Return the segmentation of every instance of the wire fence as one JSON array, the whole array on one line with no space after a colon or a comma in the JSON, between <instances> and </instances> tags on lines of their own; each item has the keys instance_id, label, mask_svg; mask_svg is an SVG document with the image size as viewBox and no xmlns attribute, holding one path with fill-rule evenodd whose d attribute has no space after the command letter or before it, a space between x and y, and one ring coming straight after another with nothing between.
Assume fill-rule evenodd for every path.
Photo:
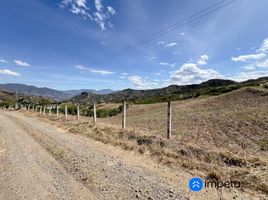
<instances>
[{"instance_id":1,"label":"wire fence","mask_svg":"<svg viewBox=\"0 0 268 200\"><path fill-rule=\"evenodd\" d=\"M27 111L36 112L42 115L53 116L59 118L64 118L72 120L76 120L87 121L93 123L98 123L111 125L120 127L124 129L127 128L131 128L136 129L155 134L166 135L167 138L171 138L172 134L172 102L153 104L129 104L125 101L121 104L109 104L103 105L95 103L91 106L86 109L84 105L71 105L67 103L62 104L58 105L26 105L21 105L16 109L22 109ZM103 117L101 111L109 109L113 111L116 110L117 112L112 113L112 116ZM113 108L114 110L110 109Z\"/></svg>"},{"instance_id":2,"label":"wire fence","mask_svg":"<svg viewBox=\"0 0 268 200\"><path fill-rule=\"evenodd\" d=\"M106 125L131 130L136 130L145 134L160 135L167 138L173 138L177 136L187 135L189 133L198 133L205 127L204 124L211 123L214 117L215 119L213 109L210 104L209 110L206 105L204 107L200 104L202 100L198 100L186 101L176 101L151 104L132 104L125 101L124 103L93 103L85 105L80 105L68 102L68 103L55 104L51 105L36 105L32 104L22 105L17 105L15 109L20 109L37 113L42 116L50 116L64 120L73 121L78 121L84 123L96 123L102 125ZM14 110L14 106L9 108ZM210 118L213 113L212 119Z\"/></svg>"}]
</instances>

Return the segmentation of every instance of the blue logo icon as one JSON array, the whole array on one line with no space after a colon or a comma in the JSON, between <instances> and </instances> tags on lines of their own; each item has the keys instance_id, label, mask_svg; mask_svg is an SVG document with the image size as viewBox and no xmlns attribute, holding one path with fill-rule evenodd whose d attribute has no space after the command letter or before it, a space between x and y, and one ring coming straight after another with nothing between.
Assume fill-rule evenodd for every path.
<instances>
[{"instance_id":1,"label":"blue logo icon","mask_svg":"<svg viewBox=\"0 0 268 200\"><path fill-rule=\"evenodd\" d=\"M196 178L191 178L189 182L189 186L190 190L195 191L193 192L197 192L201 190L202 190L203 186L203 180L201 178L195 177Z\"/></svg>"}]
</instances>

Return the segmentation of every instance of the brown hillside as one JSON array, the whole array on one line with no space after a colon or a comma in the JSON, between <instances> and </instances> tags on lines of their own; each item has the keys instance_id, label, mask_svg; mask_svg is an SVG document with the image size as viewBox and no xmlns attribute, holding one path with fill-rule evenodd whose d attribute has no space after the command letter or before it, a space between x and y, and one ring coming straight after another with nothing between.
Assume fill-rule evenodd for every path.
<instances>
[{"instance_id":1,"label":"brown hillside","mask_svg":"<svg viewBox=\"0 0 268 200\"><path fill-rule=\"evenodd\" d=\"M234 143L239 146L247 146L254 149L263 148L259 140L266 139L268 131L268 91L249 88L246 88L218 96L205 99L199 99L183 101L173 102L173 133L178 137L186 139L196 139L198 143L204 144L209 143L213 144L216 146L226 145L226 142L230 143ZM127 123L128 127L142 130L148 132L159 134L164 136L166 131L166 103L160 103L162 104L140 105L131 105L127 113ZM117 116L113 117L107 118L101 120L110 124L120 124L121 116Z\"/></svg>"},{"instance_id":2,"label":"brown hillside","mask_svg":"<svg viewBox=\"0 0 268 200\"><path fill-rule=\"evenodd\" d=\"M163 164L172 168L188 170L204 178L225 180L240 181L244 189L261 193L268 194L268 177L267 175L268 167L268 90L264 89L248 88L245 88L228 93L213 97L194 99L172 102L173 116L173 136L171 140L165 139L166 131L166 119L167 103L140 105L131 105L127 111L127 130L120 129L121 119L120 115L114 117L99 119L97 125L91 123L88 117L81 118L80 121L74 120L75 116L65 119L51 116L49 121L58 126L66 129L74 133L83 135L105 143L109 143L113 145L120 146L124 149L149 154ZM40 116L45 121L46 117Z\"/></svg>"},{"instance_id":3,"label":"brown hillside","mask_svg":"<svg viewBox=\"0 0 268 200\"><path fill-rule=\"evenodd\" d=\"M233 92L214 97L176 102L173 102L173 138L171 143L166 146L167 150L162 150L161 156L173 157L175 161L167 161L178 163L186 168L192 169L205 170L208 177L223 179L239 180L247 187L253 188L268 193L268 178L267 174L268 154L268 90L262 90L251 88L245 88ZM132 105L127 112L127 126L132 129L144 131L146 135L147 133L165 136L166 130L166 104L153 104L151 105ZM111 124L120 124L120 116L102 119L103 122Z\"/></svg>"}]
</instances>

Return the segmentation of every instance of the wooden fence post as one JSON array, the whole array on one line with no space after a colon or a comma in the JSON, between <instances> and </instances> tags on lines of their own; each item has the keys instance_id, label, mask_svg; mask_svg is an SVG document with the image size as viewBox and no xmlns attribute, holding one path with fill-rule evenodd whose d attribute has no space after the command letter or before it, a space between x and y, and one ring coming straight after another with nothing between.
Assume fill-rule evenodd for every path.
<instances>
[{"instance_id":1,"label":"wooden fence post","mask_svg":"<svg viewBox=\"0 0 268 200\"><path fill-rule=\"evenodd\" d=\"M67 120L68 116L68 111L67 104L65 104L65 117Z\"/></svg>"},{"instance_id":2,"label":"wooden fence post","mask_svg":"<svg viewBox=\"0 0 268 200\"><path fill-rule=\"evenodd\" d=\"M94 100L93 105L93 122L96 123L97 122L96 109L96 104Z\"/></svg>"},{"instance_id":3,"label":"wooden fence post","mask_svg":"<svg viewBox=\"0 0 268 200\"><path fill-rule=\"evenodd\" d=\"M56 116L58 119L59 115L59 106L57 104L56 109Z\"/></svg>"},{"instance_id":4,"label":"wooden fence post","mask_svg":"<svg viewBox=\"0 0 268 200\"><path fill-rule=\"evenodd\" d=\"M43 111L44 116L46 113L46 106L44 104Z\"/></svg>"},{"instance_id":5,"label":"wooden fence post","mask_svg":"<svg viewBox=\"0 0 268 200\"><path fill-rule=\"evenodd\" d=\"M42 113L42 106L39 106L39 110L40 109L39 111L41 115Z\"/></svg>"},{"instance_id":6,"label":"wooden fence post","mask_svg":"<svg viewBox=\"0 0 268 200\"><path fill-rule=\"evenodd\" d=\"M167 138L169 139L171 138L172 126L172 112L171 103L172 102L168 101L167 116Z\"/></svg>"},{"instance_id":7,"label":"wooden fence post","mask_svg":"<svg viewBox=\"0 0 268 200\"><path fill-rule=\"evenodd\" d=\"M77 105L77 118L79 121L80 117L80 112L79 105Z\"/></svg>"},{"instance_id":8,"label":"wooden fence post","mask_svg":"<svg viewBox=\"0 0 268 200\"><path fill-rule=\"evenodd\" d=\"M51 114L52 107L49 107L49 117Z\"/></svg>"},{"instance_id":9,"label":"wooden fence post","mask_svg":"<svg viewBox=\"0 0 268 200\"><path fill-rule=\"evenodd\" d=\"M126 101L123 101L123 105L122 118L122 128L125 129L126 127Z\"/></svg>"}]
</instances>

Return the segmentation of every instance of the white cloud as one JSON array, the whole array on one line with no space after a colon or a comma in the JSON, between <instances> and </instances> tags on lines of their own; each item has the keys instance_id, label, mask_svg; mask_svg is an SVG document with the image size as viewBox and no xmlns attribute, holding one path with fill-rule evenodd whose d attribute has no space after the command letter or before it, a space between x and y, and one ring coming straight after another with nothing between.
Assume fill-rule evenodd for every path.
<instances>
[{"instance_id":1,"label":"white cloud","mask_svg":"<svg viewBox=\"0 0 268 200\"><path fill-rule=\"evenodd\" d=\"M208 58L209 60L209 56L205 54L201 56L200 56L199 60L197 62L198 65L206 65L207 63Z\"/></svg>"},{"instance_id":2,"label":"white cloud","mask_svg":"<svg viewBox=\"0 0 268 200\"><path fill-rule=\"evenodd\" d=\"M127 76L129 74L127 73L120 73L124 76Z\"/></svg>"},{"instance_id":3,"label":"white cloud","mask_svg":"<svg viewBox=\"0 0 268 200\"><path fill-rule=\"evenodd\" d=\"M259 60L265 58L267 55L263 53L260 53L256 54L251 54L245 55L241 55L237 57L232 57L231 60L235 62L245 62L255 60Z\"/></svg>"},{"instance_id":4,"label":"white cloud","mask_svg":"<svg viewBox=\"0 0 268 200\"><path fill-rule=\"evenodd\" d=\"M218 78L222 77L218 72L212 69L200 69L196 63L186 63L182 65L180 69L173 72L172 73L170 77L172 83L179 84L188 84L197 83L203 81L205 81L211 79Z\"/></svg>"},{"instance_id":5,"label":"white cloud","mask_svg":"<svg viewBox=\"0 0 268 200\"><path fill-rule=\"evenodd\" d=\"M112 15L115 15L116 13L115 9L113 7L109 6L107 8L108 12Z\"/></svg>"},{"instance_id":6,"label":"white cloud","mask_svg":"<svg viewBox=\"0 0 268 200\"><path fill-rule=\"evenodd\" d=\"M267 52L268 50L268 38L266 38L267 39L264 39L262 44L261 47L256 51L261 52Z\"/></svg>"},{"instance_id":7,"label":"white cloud","mask_svg":"<svg viewBox=\"0 0 268 200\"><path fill-rule=\"evenodd\" d=\"M268 76L268 71L266 70L264 71L255 71L241 72L236 74L232 76L226 77L227 79L231 79L236 81L240 81L239 82L251 79L254 79L265 76Z\"/></svg>"},{"instance_id":8,"label":"white cloud","mask_svg":"<svg viewBox=\"0 0 268 200\"><path fill-rule=\"evenodd\" d=\"M169 43L164 46L169 47L177 46L177 43L175 42L171 42L173 43Z\"/></svg>"},{"instance_id":9,"label":"white cloud","mask_svg":"<svg viewBox=\"0 0 268 200\"><path fill-rule=\"evenodd\" d=\"M163 41L158 41L158 44L165 44L165 42Z\"/></svg>"},{"instance_id":10,"label":"white cloud","mask_svg":"<svg viewBox=\"0 0 268 200\"><path fill-rule=\"evenodd\" d=\"M94 19L95 22L100 26L102 31L106 30L105 24L106 18L106 17L103 13L99 12L95 12L93 15L95 16Z\"/></svg>"},{"instance_id":11,"label":"white cloud","mask_svg":"<svg viewBox=\"0 0 268 200\"><path fill-rule=\"evenodd\" d=\"M101 28L102 31L106 30L107 24L111 29L114 26L109 19L114 15L116 14L116 12L114 8L110 6L107 7L107 10L102 9L104 8L104 7L102 3L102 0L95 0L95 7L97 11L93 13L94 18L93 19Z\"/></svg>"},{"instance_id":12,"label":"white cloud","mask_svg":"<svg viewBox=\"0 0 268 200\"><path fill-rule=\"evenodd\" d=\"M128 77L128 78L135 87L136 88L140 88L138 89L145 88L147 84L145 80L144 80L139 76L132 76Z\"/></svg>"},{"instance_id":13,"label":"white cloud","mask_svg":"<svg viewBox=\"0 0 268 200\"><path fill-rule=\"evenodd\" d=\"M60 7L65 8L65 7L69 7L69 9L73 14L77 14L81 15L84 19L90 18L91 20L92 18L89 12L89 6L88 8L86 0L64 0L60 3Z\"/></svg>"},{"instance_id":14,"label":"white cloud","mask_svg":"<svg viewBox=\"0 0 268 200\"><path fill-rule=\"evenodd\" d=\"M245 62L250 63L245 66L240 67L246 70L244 71L246 72L241 72L240 74L236 74L234 77L235 79L240 80L244 80L252 78L260 77L261 76L265 76L266 73L267 75L266 71L263 71L263 69L268 69L268 38L264 39L259 49L255 50L254 53L245 55L241 55L237 57L232 57L231 60L235 62ZM255 48L249 48L252 50L257 49Z\"/></svg>"},{"instance_id":15,"label":"white cloud","mask_svg":"<svg viewBox=\"0 0 268 200\"><path fill-rule=\"evenodd\" d=\"M99 11L99 12L103 10L102 0L95 0L95 6L97 11Z\"/></svg>"},{"instance_id":16,"label":"white cloud","mask_svg":"<svg viewBox=\"0 0 268 200\"><path fill-rule=\"evenodd\" d=\"M227 76L224 78L231 79L237 81L245 81L245 80L258 78L264 76L268 76L268 70L262 70L268 68L268 61L267 57L268 49L268 38L267 38L265 39L264 39L259 49L255 50L254 53L245 55L241 55L237 57L232 57L231 60L235 62L246 62L250 63L247 66L241 67L246 70L240 72L233 75ZM250 48L252 50L257 48Z\"/></svg>"},{"instance_id":17,"label":"white cloud","mask_svg":"<svg viewBox=\"0 0 268 200\"><path fill-rule=\"evenodd\" d=\"M21 75L19 73L6 69L0 69L0 74L12 76L15 76L19 77Z\"/></svg>"},{"instance_id":18,"label":"white cloud","mask_svg":"<svg viewBox=\"0 0 268 200\"><path fill-rule=\"evenodd\" d=\"M179 32L179 35L184 36L185 34L185 32L181 32L180 34Z\"/></svg>"},{"instance_id":19,"label":"white cloud","mask_svg":"<svg viewBox=\"0 0 268 200\"><path fill-rule=\"evenodd\" d=\"M157 81L149 81L139 76L132 76L128 77L128 79L136 89L148 89L155 88L159 86L159 82L158 84Z\"/></svg>"},{"instance_id":20,"label":"white cloud","mask_svg":"<svg viewBox=\"0 0 268 200\"><path fill-rule=\"evenodd\" d=\"M205 60L205 61L209 59L209 56L205 54L201 56L200 59Z\"/></svg>"},{"instance_id":21,"label":"white cloud","mask_svg":"<svg viewBox=\"0 0 268 200\"><path fill-rule=\"evenodd\" d=\"M8 61L4 59L0 59L0 63L6 63L4 64L10 63Z\"/></svg>"},{"instance_id":22,"label":"white cloud","mask_svg":"<svg viewBox=\"0 0 268 200\"><path fill-rule=\"evenodd\" d=\"M19 66L28 67L32 66L26 62L19 60L14 60L14 63L18 65Z\"/></svg>"},{"instance_id":23,"label":"white cloud","mask_svg":"<svg viewBox=\"0 0 268 200\"><path fill-rule=\"evenodd\" d=\"M262 68L268 68L268 59L265 60L260 62L256 62L256 66Z\"/></svg>"},{"instance_id":24,"label":"white cloud","mask_svg":"<svg viewBox=\"0 0 268 200\"><path fill-rule=\"evenodd\" d=\"M86 68L84 66L80 65L76 65L75 67L80 70L86 70Z\"/></svg>"},{"instance_id":25,"label":"white cloud","mask_svg":"<svg viewBox=\"0 0 268 200\"><path fill-rule=\"evenodd\" d=\"M167 43L164 41L159 41L157 42L159 45L163 45L164 49L176 46L179 45L175 42Z\"/></svg>"},{"instance_id":26,"label":"white cloud","mask_svg":"<svg viewBox=\"0 0 268 200\"><path fill-rule=\"evenodd\" d=\"M99 74L101 75L105 75L116 74L114 72L103 70L95 70L91 69L90 71L93 73Z\"/></svg>"},{"instance_id":27,"label":"white cloud","mask_svg":"<svg viewBox=\"0 0 268 200\"><path fill-rule=\"evenodd\" d=\"M199 65L206 65L208 63L206 61L202 60L198 60L197 63Z\"/></svg>"},{"instance_id":28,"label":"white cloud","mask_svg":"<svg viewBox=\"0 0 268 200\"><path fill-rule=\"evenodd\" d=\"M86 4L86 0L64 0L61 2L61 6L70 4L73 5L74 3L74 5L85 9L89 9L88 8Z\"/></svg>"},{"instance_id":29,"label":"white cloud","mask_svg":"<svg viewBox=\"0 0 268 200\"><path fill-rule=\"evenodd\" d=\"M260 46L260 48L256 50L255 51L254 53L245 55L241 55L236 57L231 57L231 60L235 62L249 62L254 63L251 66L251 67L246 66L245 69L253 68L252 67L254 64L254 67L267 67L267 59L264 63L262 60L267 57L268 49L268 38L265 38ZM252 47L251 47L250 49L256 49Z\"/></svg>"},{"instance_id":30,"label":"white cloud","mask_svg":"<svg viewBox=\"0 0 268 200\"><path fill-rule=\"evenodd\" d=\"M242 67L246 70L251 71L256 69L257 68L253 65L249 65L244 67Z\"/></svg>"},{"instance_id":31,"label":"white cloud","mask_svg":"<svg viewBox=\"0 0 268 200\"><path fill-rule=\"evenodd\" d=\"M158 64L165 66L173 68L175 67L177 63L169 63L165 62L161 62Z\"/></svg>"},{"instance_id":32,"label":"white cloud","mask_svg":"<svg viewBox=\"0 0 268 200\"><path fill-rule=\"evenodd\" d=\"M96 23L100 26L102 31L106 30L107 26L105 25L108 25L111 29L113 26L113 25L110 20L111 16L115 15L116 13L115 9L113 7L109 6L108 5L107 10L102 8L104 8L102 1L103 0L94 0L94 3L96 11L92 13L88 12L90 11L90 9L87 4L87 1L85 0L62 0L61 4L60 2L60 7L63 8L69 8L70 12L74 13L72 14L77 14L81 15L84 19L90 19L90 20L95 22Z\"/></svg>"}]
</instances>

